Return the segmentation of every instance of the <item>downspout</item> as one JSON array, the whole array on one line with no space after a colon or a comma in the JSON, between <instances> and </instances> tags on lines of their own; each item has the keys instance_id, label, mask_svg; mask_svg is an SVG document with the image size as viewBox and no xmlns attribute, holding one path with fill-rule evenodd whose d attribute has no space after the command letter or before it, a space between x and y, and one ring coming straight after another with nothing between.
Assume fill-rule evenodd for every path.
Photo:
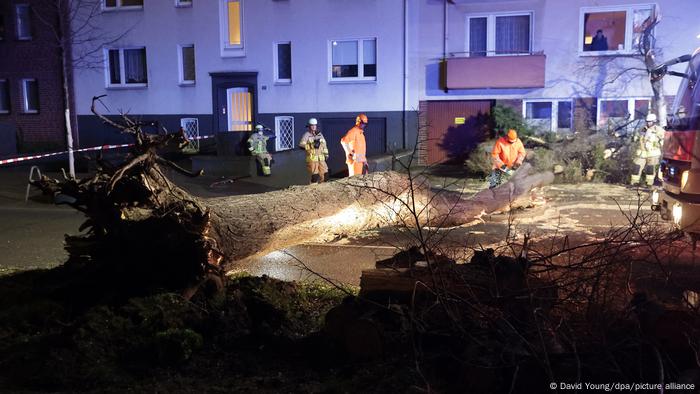
<instances>
[{"instance_id":1,"label":"downspout","mask_svg":"<svg viewBox=\"0 0 700 394\"><path fill-rule=\"evenodd\" d=\"M444 0L444 21L443 26L444 24L443 41L443 61L446 60L447 56L448 33L448 0Z\"/></svg>"},{"instance_id":2,"label":"downspout","mask_svg":"<svg viewBox=\"0 0 700 394\"><path fill-rule=\"evenodd\" d=\"M444 9L443 24L444 28L443 35L443 56L442 61L440 64L440 81L443 86L443 90L446 94L448 92L447 83L447 78L446 74L447 70L448 36L448 2L451 0L444 0Z\"/></svg>"},{"instance_id":3,"label":"downspout","mask_svg":"<svg viewBox=\"0 0 700 394\"><path fill-rule=\"evenodd\" d=\"M404 0L403 3L403 70L403 83L402 106L402 110L403 144L402 148L405 150L408 146L407 113L407 107L406 103L407 99L407 85L408 81L407 74L407 57L408 53L407 40L408 35L407 12L407 5L408 0Z\"/></svg>"}]
</instances>

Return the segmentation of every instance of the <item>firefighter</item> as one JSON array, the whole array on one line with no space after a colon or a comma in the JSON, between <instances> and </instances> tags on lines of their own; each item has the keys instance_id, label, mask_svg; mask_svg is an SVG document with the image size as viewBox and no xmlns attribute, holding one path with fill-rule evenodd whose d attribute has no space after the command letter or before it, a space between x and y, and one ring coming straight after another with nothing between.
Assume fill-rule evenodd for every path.
<instances>
[{"instance_id":1,"label":"firefighter","mask_svg":"<svg viewBox=\"0 0 700 394\"><path fill-rule=\"evenodd\" d=\"M653 186L658 170L661 156L665 130L657 124L657 117L654 113L646 115L646 126L641 129L635 136L632 142L636 144L636 151L634 157L633 173L630 178L630 184L635 185L640 184L642 173L645 173L645 183L649 186Z\"/></svg>"},{"instance_id":2,"label":"firefighter","mask_svg":"<svg viewBox=\"0 0 700 394\"><path fill-rule=\"evenodd\" d=\"M271 176L271 165L272 157L267 151L267 141L270 138L264 135L264 129L262 125L255 125L255 132L248 139L249 148L248 148L252 155L256 157L262 168L263 176Z\"/></svg>"},{"instance_id":3,"label":"firefighter","mask_svg":"<svg viewBox=\"0 0 700 394\"><path fill-rule=\"evenodd\" d=\"M368 117L364 114L359 114L356 118L355 126L349 130L341 140L341 144L346 154L346 163L348 167L349 176L359 175L368 173L368 168L366 154L366 143L364 135L364 130L368 122Z\"/></svg>"},{"instance_id":4,"label":"firefighter","mask_svg":"<svg viewBox=\"0 0 700 394\"><path fill-rule=\"evenodd\" d=\"M511 176L524 161L526 154L523 144L518 137L516 130L510 129L506 136L499 138L496 142L492 151L493 169L489 181L489 188L492 189L502 184L504 180Z\"/></svg>"},{"instance_id":5,"label":"firefighter","mask_svg":"<svg viewBox=\"0 0 700 394\"><path fill-rule=\"evenodd\" d=\"M329 154L325 138L318 128L318 122L316 118L310 118L307 124L307 130L302 137L298 146L306 151L306 159L307 169L311 177L311 183L321 183L328 179L328 167L326 161L329 157Z\"/></svg>"}]
</instances>

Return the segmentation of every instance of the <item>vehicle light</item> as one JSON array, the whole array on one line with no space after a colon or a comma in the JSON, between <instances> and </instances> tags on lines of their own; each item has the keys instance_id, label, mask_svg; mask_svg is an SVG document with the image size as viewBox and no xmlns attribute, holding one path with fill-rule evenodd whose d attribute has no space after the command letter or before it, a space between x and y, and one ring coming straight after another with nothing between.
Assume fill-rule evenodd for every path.
<instances>
[{"instance_id":1,"label":"vehicle light","mask_svg":"<svg viewBox=\"0 0 700 394\"><path fill-rule=\"evenodd\" d=\"M682 214L682 207L679 203L675 203L672 209L672 214L674 223L678 225L680 225Z\"/></svg>"},{"instance_id":2,"label":"vehicle light","mask_svg":"<svg viewBox=\"0 0 700 394\"><path fill-rule=\"evenodd\" d=\"M652 193L651 200L652 198L652 205L658 205L660 195L659 194L658 190L654 190Z\"/></svg>"},{"instance_id":3,"label":"vehicle light","mask_svg":"<svg viewBox=\"0 0 700 394\"><path fill-rule=\"evenodd\" d=\"M681 189L685 188L686 184L687 184L689 175L689 171L686 170L685 172L684 170L681 176Z\"/></svg>"}]
</instances>

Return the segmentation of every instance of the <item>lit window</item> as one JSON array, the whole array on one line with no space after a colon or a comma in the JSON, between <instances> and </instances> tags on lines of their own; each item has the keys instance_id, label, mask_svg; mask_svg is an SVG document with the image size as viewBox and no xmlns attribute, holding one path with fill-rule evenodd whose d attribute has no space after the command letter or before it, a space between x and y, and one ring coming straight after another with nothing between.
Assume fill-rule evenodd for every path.
<instances>
[{"instance_id":1,"label":"lit window","mask_svg":"<svg viewBox=\"0 0 700 394\"><path fill-rule=\"evenodd\" d=\"M581 14L581 33L580 40L581 44L580 51L588 54L605 53L630 52L639 47L644 30L652 21L654 13L653 4L643 6L637 6L594 8L585 8Z\"/></svg>"},{"instance_id":2,"label":"lit window","mask_svg":"<svg viewBox=\"0 0 700 394\"><path fill-rule=\"evenodd\" d=\"M377 75L376 54L376 39L360 39L358 40L334 40L330 42L331 54L331 80L366 80L371 81L376 80Z\"/></svg>"},{"instance_id":3,"label":"lit window","mask_svg":"<svg viewBox=\"0 0 700 394\"><path fill-rule=\"evenodd\" d=\"M291 55L291 43L288 42L275 43L274 61L275 65L275 82L282 83L291 83L292 74Z\"/></svg>"},{"instance_id":4,"label":"lit window","mask_svg":"<svg viewBox=\"0 0 700 394\"><path fill-rule=\"evenodd\" d=\"M107 49L106 52L106 72L107 87L133 87L146 86L148 81L147 72L146 50L143 48L131 48Z\"/></svg>"},{"instance_id":5,"label":"lit window","mask_svg":"<svg viewBox=\"0 0 700 394\"><path fill-rule=\"evenodd\" d=\"M195 66L195 54L194 45L185 45L179 47L180 69L180 84L194 84L196 79Z\"/></svg>"},{"instance_id":6,"label":"lit window","mask_svg":"<svg viewBox=\"0 0 700 394\"><path fill-rule=\"evenodd\" d=\"M524 102L523 107L524 112L523 115L527 124L538 132L570 131L572 124L572 104L571 100L529 100Z\"/></svg>"},{"instance_id":7,"label":"lit window","mask_svg":"<svg viewBox=\"0 0 700 394\"><path fill-rule=\"evenodd\" d=\"M178 7L191 7L192 5L192 0L175 0L175 6Z\"/></svg>"},{"instance_id":8,"label":"lit window","mask_svg":"<svg viewBox=\"0 0 700 394\"><path fill-rule=\"evenodd\" d=\"M0 113L9 113L10 111L9 85L8 81L3 79L4 80L0 80Z\"/></svg>"},{"instance_id":9,"label":"lit window","mask_svg":"<svg viewBox=\"0 0 700 394\"><path fill-rule=\"evenodd\" d=\"M220 23L221 45L221 57L239 57L245 55L244 48L243 10L243 0L220 0Z\"/></svg>"},{"instance_id":10,"label":"lit window","mask_svg":"<svg viewBox=\"0 0 700 394\"><path fill-rule=\"evenodd\" d=\"M23 105L23 112L28 113L37 113L39 110L39 98L38 85L36 79L22 79L21 82Z\"/></svg>"},{"instance_id":11,"label":"lit window","mask_svg":"<svg viewBox=\"0 0 700 394\"><path fill-rule=\"evenodd\" d=\"M494 55L530 54L531 50L532 24L532 13L510 14L494 14L474 16L467 16L468 29L467 50L470 57L480 57Z\"/></svg>"},{"instance_id":12,"label":"lit window","mask_svg":"<svg viewBox=\"0 0 700 394\"><path fill-rule=\"evenodd\" d=\"M20 5L16 5L16 30L18 40L28 40L32 39L31 29L30 12L30 6L26 4L22 4Z\"/></svg>"},{"instance_id":13,"label":"lit window","mask_svg":"<svg viewBox=\"0 0 700 394\"><path fill-rule=\"evenodd\" d=\"M103 0L103 7L105 10L128 9L136 9L143 8L143 0Z\"/></svg>"}]
</instances>

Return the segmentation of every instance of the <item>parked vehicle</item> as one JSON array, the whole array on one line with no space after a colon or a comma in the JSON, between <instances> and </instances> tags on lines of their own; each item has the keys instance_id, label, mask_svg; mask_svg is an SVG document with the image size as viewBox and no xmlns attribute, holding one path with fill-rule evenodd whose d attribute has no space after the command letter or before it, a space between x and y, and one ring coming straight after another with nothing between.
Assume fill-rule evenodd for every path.
<instances>
[{"instance_id":1,"label":"parked vehicle","mask_svg":"<svg viewBox=\"0 0 700 394\"><path fill-rule=\"evenodd\" d=\"M700 72L700 47L693 54L680 57L657 67L658 76L675 75L683 78L672 107L667 130L665 134L660 172L663 186L652 193L652 209L659 211L663 219L672 221L681 230L688 234L693 242L700 238L700 87L697 83ZM667 71L667 66L679 62L689 62L685 73Z\"/></svg>"}]
</instances>

